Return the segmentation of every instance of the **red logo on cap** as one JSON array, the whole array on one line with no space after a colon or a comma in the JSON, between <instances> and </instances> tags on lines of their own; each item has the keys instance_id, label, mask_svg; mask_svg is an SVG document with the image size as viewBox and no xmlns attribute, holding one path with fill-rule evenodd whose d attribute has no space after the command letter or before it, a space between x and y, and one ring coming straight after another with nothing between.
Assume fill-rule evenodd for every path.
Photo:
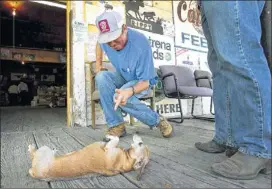
<instances>
[{"instance_id":1,"label":"red logo on cap","mask_svg":"<svg viewBox=\"0 0 272 189\"><path fill-rule=\"evenodd\" d=\"M105 19L103 20L102 20L98 22L99 28L101 32L102 33L110 31L110 28L107 20Z\"/></svg>"}]
</instances>

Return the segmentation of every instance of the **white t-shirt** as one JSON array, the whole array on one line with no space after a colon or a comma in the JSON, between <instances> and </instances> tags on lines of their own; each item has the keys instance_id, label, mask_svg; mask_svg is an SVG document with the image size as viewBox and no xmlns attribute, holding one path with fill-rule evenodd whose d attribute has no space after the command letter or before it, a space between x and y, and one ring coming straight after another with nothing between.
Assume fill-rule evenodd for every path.
<instances>
[{"instance_id":1,"label":"white t-shirt","mask_svg":"<svg viewBox=\"0 0 272 189\"><path fill-rule=\"evenodd\" d=\"M22 91L27 91L28 93L28 87L26 83L22 82L20 82L20 84L18 86L18 93L20 93Z\"/></svg>"},{"instance_id":2,"label":"white t-shirt","mask_svg":"<svg viewBox=\"0 0 272 189\"><path fill-rule=\"evenodd\" d=\"M18 93L17 89L17 85L12 85L8 88L8 92L11 94L17 94Z\"/></svg>"}]
</instances>

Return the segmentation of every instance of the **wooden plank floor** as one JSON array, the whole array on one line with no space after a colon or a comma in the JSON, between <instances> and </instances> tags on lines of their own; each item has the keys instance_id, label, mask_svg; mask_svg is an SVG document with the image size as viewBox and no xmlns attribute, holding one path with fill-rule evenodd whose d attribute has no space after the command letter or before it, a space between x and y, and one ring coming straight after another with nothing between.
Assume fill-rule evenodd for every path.
<instances>
[{"instance_id":1,"label":"wooden plank floor","mask_svg":"<svg viewBox=\"0 0 272 189\"><path fill-rule=\"evenodd\" d=\"M49 129L64 127L66 124L66 108L57 108L53 109L45 107L23 107L17 106L19 107L2 107L0 108L1 114L1 132L27 131L40 130L40 129L47 130L51 130Z\"/></svg>"},{"instance_id":2,"label":"wooden plank floor","mask_svg":"<svg viewBox=\"0 0 272 189\"><path fill-rule=\"evenodd\" d=\"M93 142L101 140L105 131L105 126L99 126L94 130L91 128L66 128L64 124L59 124L63 121L57 120L65 118L65 111L54 108L51 115L49 109L36 109L34 115L36 116L31 116L31 122L25 118L21 118L21 122L15 121L15 124L6 120L14 120L11 114L24 116L29 115L33 115L33 111L26 108L24 112L18 113L19 110L3 112L3 108L1 111L1 188L12 188L16 187L29 188L152 188L256 188L271 188L271 175L265 175L261 174L254 180L236 180L228 179L218 176L211 172L210 165L215 162L219 162L227 157L223 154L210 154L199 151L194 147L194 143L200 141L206 141L212 138L214 129L212 122L208 122L196 120L186 120L180 125L175 125L175 136L168 139L162 138L158 129L151 130L143 125L132 127L128 126L128 135L121 139L120 146L128 147L132 141L132 135L137 132L149 147L151 151L151 160L146 168L141 181L136 181L136 175L135 171L111 177L97 176L89 176L84 178L72 180L48 182L33 179L27 174L30 167L30 161L27 149L29 144L33 143L38 147L45 145L58 150L57 153L61 154L80 149ZM41 121L48 120L46 124ZM49 117L41 119L44 116ZM5 118L9 115L11 117Z\"/></svg>"}]
</instances>

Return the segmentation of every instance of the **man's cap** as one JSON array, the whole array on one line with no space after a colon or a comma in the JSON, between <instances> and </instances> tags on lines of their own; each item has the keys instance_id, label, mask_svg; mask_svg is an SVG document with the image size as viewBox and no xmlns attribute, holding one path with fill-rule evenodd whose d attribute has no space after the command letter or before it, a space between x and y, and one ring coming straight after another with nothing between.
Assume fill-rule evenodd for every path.
<instances>
[{"instance_id":1,"label":"man's cap","mask_svg":"<svg viewBox=\"0 0 272 189\"><path fill-rule=\"evenodd\" d=\"M117 12L112 10L107 10L97 17L95 22L98 29L99 30L98 43L107 43L116 39L121 35L122 31L122 27L124 23L122 16Z\"/></svg>"}]
</instances>

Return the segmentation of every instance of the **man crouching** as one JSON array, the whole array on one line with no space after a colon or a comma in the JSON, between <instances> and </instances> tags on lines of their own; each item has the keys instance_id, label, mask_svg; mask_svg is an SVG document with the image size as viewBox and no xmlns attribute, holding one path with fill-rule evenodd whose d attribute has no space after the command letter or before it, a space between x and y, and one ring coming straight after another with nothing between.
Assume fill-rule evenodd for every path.
<instances>
[{"instance_id":1,"label":"man crouching","mask_svg":"<svg viewBox=\"0 0 272 189\"><path fill-rule=\"evenodd\" d=\"M125 135L126 131L123 118L121 112L121 110L133 116L137 119L151 128L158 127L164 137L170 137L173 131L172 127L166 119L162 117L156 112L150 109L146 104L143 103L138 99L148 94L149 90L157 83L157 76L155 70L153 61L152 50L148 40L143 34L126 26L123 19L119 13L108 9L96 18L96 25L99 30L98 42L96 48L96 71L97 73L95 78L98 90L99 90L101 104L106 120L108 127L108 131L104 141L108 141L107 136L116 136L121 137ZM103 51L104 51L112 64L115 68L116 72L105 71L102 65Z\"/></svg>"}]
</instances>

